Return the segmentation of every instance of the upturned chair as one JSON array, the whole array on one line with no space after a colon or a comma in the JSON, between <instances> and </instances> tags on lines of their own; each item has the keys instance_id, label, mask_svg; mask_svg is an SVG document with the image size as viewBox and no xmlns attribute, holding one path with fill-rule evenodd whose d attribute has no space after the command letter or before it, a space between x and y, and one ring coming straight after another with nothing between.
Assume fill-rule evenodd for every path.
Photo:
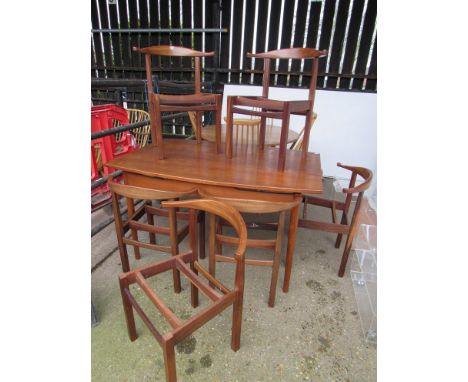
<instances>
[{"instance_id":1,"label":"upturned chair","mask_svg":"<svg viewBox=\"0 0 468 382\"><path fill-rule=\"evenodd\" d=\"M329 232L338 234L335 243L335 248L339 248L343 235L347 235L347 239L345 244L338 275L339 277L343 277L346 267L353 240L355 236L358 225L358 221L363 195L371 184L373 173L367 168L344 165L337 162L337 166L351 171L351 176L348 187L341 190L346 196L344 202L305 195L303 199L304 203L303 218L299 220L299 227ZM307 204L329 208L331 211L332 223L312 220L307 218ZM342 211L341 221L338 222L336 211ZM357 175L364 180L362 183L356 186ZM350 217L350 209L352 202L355 203L354 210Z\"/></svg>"},{"instance_id":2,"label":"upturned chair","mask_svg":"<svg viewBox=\"0 0 468 382\"><path fill-rule=\"evenodd\" d=\"M163 138L161 115L162 112L181 112L194 111L198 114L196 119L197 123L196 136L197 143L201 143L201 114L205 111L215 111L216 141L215 143L218 154L221 150L221 117L222 95L205 93L201 93L200 62L200 58L214 56L214 52L202 52L183 47L162 45L142 48L133 47L133 51L145 54L148 97L151 123L152 145L157 146L159 159L164 159ZM152 79L152 55L156 56L187 57L193 57L195 62L195 94L187 95L166 95L154 93Z\"/></svg>"},{"instance_id":3,"label":"upturned chair","mask_svg":"<svg viewBox=\"0 0 468 382\"><path fill-rule=\"evenodd\" d=\"M241 213L256 213L264 214L279 213L278 223L255 223L247 224L247 228L270 230L276 230L276 238L267 240L253 239L247 239L246 244L247 248L260 248L274 250L273 260L246 259L245 262L248 265L272 267L272 274L269 293L268 305L273 308L275 303L277 281L278 277L281 258L282 245L284 237L285 217L287 211L297 206L301 203L302 199L300 195L270 193L262 192L238 190L233 188L229 188L213 186L201 186L198 191L200 195L207 198L224 202L232 206ZM223 234L223 220L218 220L216 227L215 243L210 242L210 251L212 251L211 245L216 245L216 256L210 259L209 267L210 273L214 277L215 261L224 262L236 262L231 256L222 256L222 245L238 245L238 239ZM213 221L211 221L211 229L214 229ZM209 219L214 219L211 215ZM210 233L214 236L214 231Z\"/></svg>"},{"instance_id":4,"label":"upturned chair","mask_svg":"<svg viewBox=\"0 0 468 382\"><path fill-rule=\"evenodd\" d=\"M260 53L247 53L247 57L252 58L260 58L264 59L263 79L263 89L262 96L227 96L227 103L226 146L226 155L232 158L232 153L233 139L232 135L234 114L249 115L261 117L259 140L259 145L260 149L264 149L266 118L281 119L281 134L279 150L278 169L282 172L285 168L287 143L290 115L301 115L306 117L304 129L303 148L304 158L308 150L310 131L313 119L312 119L318 70L318 59L327 55L326 49L322 51L309 48L289 48ZM272 59L313 59L308 100L300 101L280 101L269 99L270 69Z\"/></svg>"},{"instance_id":5,"label":"upturned chair","mask_svg":"<svg viewBox=\"0 0 468 382\"><path fill-rule=\"evenodd\" d=\"M143 110L137 109L126 109L129 117L129 123L131 124L144 121L148 121L148 124L137 129L131 131L135 138L137 143L140 148L145 147L149 141L150 133L150 117L149 113Z\"/></svg>"},{"instance_id":6,"label":"upturned chair","mask_svg":"<svg viewBox=\"0 0 468 382\"><path fill-rule=\"evenodd\" d=\"M175 230L175 226L171 225L176 220L189 221L189 213L180 211L176 212L151 206L153 200L159 201L197 195L197 189L192 185L176 181L162 181L154 180L153 187L157 188L149 191L141 187L129 186L114 182L111 178L109 184L112 195L112 204L117 238L123 273L130 271L127 245L133 246L136 260L141 259L140 247L152 250L170 253L175 256L179 251L179 243L187 236L189 229L188 225L178 229L176 235L170 235L171 230ZM199 241L201 258L205 258L205 224L204 213L200 212L196 217L200 227L199 231L200 237ZM169 217L169 227L154 226L154 215ZM125 197L127 201L127 219L123 220L120 208L119 197ZM156 234L170 236L170 245L157 245L156 240ZM149 243L140 240L138 234L139 230L149 234ZM134 205L134 199L144 199L144 204L135 210ZM176 292L180 292L180 283L174 278L174 288ZM139 221L146 213L147 224ZM131 237L125 237L127 231L131 231ZM175 213L173 220L170 213Z\"/></svg>"},{"instance_id":7,"label":"upturned chair","mask_svg":"<svg viewBox=\"0 0 468 382\"><path fill-rule=\"evenodd\" d=\"M133 310L137 312L152 334L163 348L166 377L166 382L173 382L177 380L176 370L175 345L187 337L231 305L233 306L231 345L232 350L237 351L240 347L245 266L244 261L244 255L246 243L246 228L243 220L239 213L232 207L218 201L204 199L180 201L162 202L163 206L169 209L172 229L171 234L175 240L176 230L175 208L189 207L190 220L189 224L190 238L190 251L175 255L168 259L120 275L119 280L128 333L131 341L136 340L137 335ZM228 222L234 229L238 236L238 244L235 255L236 265L234 287L230 289L224 285L212 275L199 263L198 258L196 240L196 219L195 210L205 211L212 216L218 216ZM184 322L171 311L151 288L146 279L170 270L177 273L181 272L191 282L191 305L195 308L199 303L199 290L211 301L209 305ZM143 291L156 308L172 327L171 331L163 335L155 327L134 297L130 288L132 284L137 284ZM146 198L152 197L152 191L147 189L141 189L138 194L144 193ZM210 227L210 249L214 248L214 231ZM124 189L126 194L131 194L135 197L132 189ZM210 250L210 263L215 254ZM202 276L210 283L205 283Z\"/></svg>"}]
</instances>

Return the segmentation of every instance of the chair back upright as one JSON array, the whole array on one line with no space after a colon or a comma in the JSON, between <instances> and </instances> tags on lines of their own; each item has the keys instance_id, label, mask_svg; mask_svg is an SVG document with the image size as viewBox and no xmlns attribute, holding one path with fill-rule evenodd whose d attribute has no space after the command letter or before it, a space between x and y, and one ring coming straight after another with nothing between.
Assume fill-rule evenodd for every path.
<instances>
[{"instance_id":1,"label":"chair back upright","mask_svg":"<svg viewBox=\"0 0 468 382\"><path fill-rule=\"evenodd\" d=\"M161 202L162 206L170 210L178 208L188 208L190 216L189 224L190 246L191 250L194 255L195 264L195 268L199 271L206 277L217 287L218 282L214 279L215 275L216 254L214 249L216 240L215 223L216 217L220 218L228 222L237 234L239 240L235 254L236 268L235 273L234 290L239 291L243 293L245 266L245 254L247 243L247 231L245 223L239 212L233 207L225 203L216 200L208 199L198 199L194 200L168 201ZM198 262L196 226L196 210L200 210L209 213L209 238L210 242L209 247L210 248L208 261L209 265L209 272ZM169 214L170 219L175 214ZM225 287L223 293L227 292ZM176 222L169 223L176 225Z\"/></svg>"},{"instance_id":2,"label":"chair back upright","mask_svg":"<svg viewBox=\"0 0 468 382\"><path fill-rule=\"evenodd\" d=\"M164 159L163 146L163 136L161 118L161 112L180 112L195 111L197 115L197 126L196 137L197 143L201 143L201 112L216 111L216 150L220 153L220 136L221 124L220 119L222 96L219 94L206 94L201 92L201 57L210 57L214 56L214 52L203 52L184 47L163 45L155 45L142 48L133 47L133 51L141 53L145 55L145 61L147 85L151 123L152 141L152 146L159 146L159 159ZM153 89L152 72L152 56L175 57L188 57L194 59L194 94L188 95L168 95L156 94Z\"/></svg>"}]
</instances>

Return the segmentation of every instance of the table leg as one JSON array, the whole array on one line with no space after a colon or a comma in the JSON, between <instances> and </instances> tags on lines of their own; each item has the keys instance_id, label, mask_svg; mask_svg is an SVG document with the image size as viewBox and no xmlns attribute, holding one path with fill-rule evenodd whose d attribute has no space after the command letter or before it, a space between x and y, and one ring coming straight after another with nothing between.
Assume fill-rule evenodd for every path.
<instances>
[{"instance_id":1,"label":"table leg","mask_svg":"<svg viewBox=\"0 0 468 382\"><path fill-rule=\"evenodd\" d=\"M134 200L129 198L126 198L127 206L127 216L130 216L129 217L134 214L135 210L134 205ZM140 252L140 248L137 246L133 246L134 250L135 259L137 259L137 260L141 258ZM138 240L138 234L136 229L131 229L131 235L133 240ZM123 176L124 184L129 185L133 185L129 182L127 173L124 173Z\"/></svg>"},{"instance_id":2,"label":"table leg","mask_svg":"<svg viewBox=\"0 0 468 382\"><path fill-rule=\"evenodd\" d=\"M288 294L291 274L292 268L293 258L297 233L298 224L299 208L300 205L297 205L291 209L290 218L289 230L288 235L288 241L286 258L285 271L283 286L283 292Z\"/></svg>"}]
</instances>

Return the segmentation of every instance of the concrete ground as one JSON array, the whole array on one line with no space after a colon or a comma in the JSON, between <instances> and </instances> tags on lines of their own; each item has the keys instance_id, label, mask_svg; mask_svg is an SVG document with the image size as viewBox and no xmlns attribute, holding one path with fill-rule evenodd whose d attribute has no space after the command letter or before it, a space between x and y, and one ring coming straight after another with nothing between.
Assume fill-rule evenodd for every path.
<instances>
[{"instance_id":1,"label":"concrete ground","mask_svg":"<svg viewBox=\"0 0 468 382\"><path fill-rule=\"evenodd\" d=\"M299 229L289 293L284 294L281 289L284 273L284 261L281 265L275 308L268 308L267 301L271 272L270 268L246 266L245 287L241 349L235 353L230 349L230 335L232 308L226 310L177 346L176 358L178 381L328 381L364 382L376 380L376 347L366 343L363 336L348 268L345 277L338 278L337 273L342 250L334 248L335 235L322 232ZM92 330L92 381L165 381L162 350L159 345L136 313L138 339L132 343L128 338L117 278L121 268L113 223L92 237L92 299L100 322ZM178 295L173 293L171 273L166 273L148 280L153 288L172 310L184 321L206 304L207 300L200 294L201 306L194 311L190 304L190 290L188 281L182 276L183 291ZM147 300L142 292L136 288L135 295L157 328L164 333L171 329ZM129 248L131 268L167 258L168 254L156 253L142 249L142 259L136 262ZM217 277L230 287L233 282L234 269L232 264L217 264ZM111 215L109 208L104 208L92 215L93 226ZM309 216L329 219L330 211L309 206ZM270 238L275 233L254 231L251 237ZM247 256L269 256L271 251L247 252ZM187 239L181 249L187 248ZM160 242L168 241L158 236ZM284 242L283 261L286 247Z\"/></svg>"}]
</instances>

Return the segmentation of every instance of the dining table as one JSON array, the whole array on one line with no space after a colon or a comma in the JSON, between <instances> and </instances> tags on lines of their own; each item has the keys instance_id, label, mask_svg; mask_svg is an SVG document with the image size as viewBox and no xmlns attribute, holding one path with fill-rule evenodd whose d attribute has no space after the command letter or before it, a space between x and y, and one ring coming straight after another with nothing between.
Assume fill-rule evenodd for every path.
<instances>
[{"instance_id":1,"label":"dining table","mask_svg":"<svg viewBox=\"0 0 468 382\"><path fill-rule=\"evenodd\" d=\"M175 180L189 183L195 186L210 185L221 187L263 192L295 194L321 194L323 189L320 154L310 152L305 155L300 151L286 150L286 170L280 171L277 167L279 149L265 146L262 151L251 145L233 145L234 154L232 158L227 157L224 152L216 153L215 144L208 141L198 143L194 140L172 139L164 139L164 159L159 159L159 147L151 145L113 159L105 164L108 167L121 170L123 174L123 182L129 185L150 188L156 188L165 180L169 182ZM284 277L282 289L284 293L288 293L290 282L299 216L299 205L290 210L287 248ZM134 210L133 200L127 200L128 213L132 214Z\"/></svg>"}]
</instances>

